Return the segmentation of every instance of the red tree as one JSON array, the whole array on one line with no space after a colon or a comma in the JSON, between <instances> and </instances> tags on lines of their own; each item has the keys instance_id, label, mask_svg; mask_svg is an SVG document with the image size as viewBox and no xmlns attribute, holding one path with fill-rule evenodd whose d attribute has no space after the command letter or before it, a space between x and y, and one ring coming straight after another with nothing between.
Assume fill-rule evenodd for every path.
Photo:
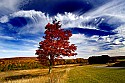
<instances>
[{"instance_id":1,"label":"red tree","mask_svg":"<svg viewBox=\"0 0 125 83\"><path fill-rule=\"evenodd\" d=\"M78 54L74 53L77 48L76 48L75 44L70 44L72 45L68 44L71 42L67 41L70 39L68 38L72 36L72 34L70 30L67 30L61 29L60 21L56 22L53 22L53 24L48 23L45 28L46 30L44 34L46 35L42 37L46 40L39 42L39 48L40 49L36 50L36 53L38 56L39 61L44 65L48 65L49 67L49 73L51 73L51 70L54 63L55 58L57 58L61 56L59 55L66 56L73 56Z\"/></svg>"}]
</instances>

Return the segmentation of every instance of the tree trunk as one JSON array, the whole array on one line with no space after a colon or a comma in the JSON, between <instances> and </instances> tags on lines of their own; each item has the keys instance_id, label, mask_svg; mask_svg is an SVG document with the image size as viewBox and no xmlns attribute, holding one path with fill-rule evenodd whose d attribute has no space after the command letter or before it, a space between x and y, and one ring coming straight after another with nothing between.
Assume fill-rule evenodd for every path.
<instances>
[{"instance_id":1,"label":"tree trunk","mask_svg":"<svg viewBox=\"0 0 125 83\"><path fill-rule=\"evenodd\" d=\"M50 55L49 64L49 73L48 71L49 75L52 71L52 69L54 61L54 56L52 55Z\"/></svg>"},{"instance_id":2,"label":"tree trunk","mask_svg":"<svg viewBox=\"0 0 125 83\"><path fill-rule=\"evenodd\" d=\"M49 75L52 71L52 68L53 64L52 66L52 62L53 61L49 60L49 73L48 71Z\"/></svg>"}]
</instances>

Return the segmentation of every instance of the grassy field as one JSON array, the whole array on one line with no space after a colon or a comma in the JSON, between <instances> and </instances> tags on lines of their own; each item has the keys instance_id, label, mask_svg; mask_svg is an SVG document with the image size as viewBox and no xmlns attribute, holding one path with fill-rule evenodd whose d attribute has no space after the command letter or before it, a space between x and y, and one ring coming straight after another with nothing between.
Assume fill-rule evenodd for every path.
<instances>
[{"instance_id":1,"label":"grassy field","mask_svg":"<svg viewBox=\"0 0 125 83\"><path fill-rule=\"evenodd\" d=\"M109 68L101 67L87 66L80 66L82 67L78 67L71 69L73 70L70 70L68 74L68 78L67 83L125 83L125 69L123 68Z\"/></svg>"},{"instance_id":2,"label":"grassy field","mask_svg":"<svg viewBox=\"0 0 125 83\"><path fill-rule=\"evenodd\" d=\"M0 83L65 83L65 78L66 80L65 75L66 77L66 72L68 68L53 68L53 70L51 74L48 74L48 69L37 69L25 70L11 71L4 72L0 72Z\"/></svg>"},{"instance_id":3,"label":"grassy field","mask_svg":"<svg viewBox=\"0 0 125 83\"><path fill-rule=\"evenodd\" d=\"M46 74L48 73L48 69L40 69L24 70L15 71L1 72L0 75L0 83L124 83L125 81L125 69L123 68L112 68L98 67L95 66L101 66L99 65L86 65L84 66L67 67L61 68L53 68L53 72L50 74Z\"/></svg>"}]
</instances>

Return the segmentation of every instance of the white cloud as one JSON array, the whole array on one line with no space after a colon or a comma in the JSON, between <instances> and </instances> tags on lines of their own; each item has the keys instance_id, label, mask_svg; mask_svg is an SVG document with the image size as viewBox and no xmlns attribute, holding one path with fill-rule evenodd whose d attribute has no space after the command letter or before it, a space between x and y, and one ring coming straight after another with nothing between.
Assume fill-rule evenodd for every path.
<instances>
[{"instance_id":1,"label":"white cloud","mask_svg":"<svg viewBox=\"0 0 125 83\"><path fill-rule=\"evenodd\" d=\"M4 23L8 21L8 19L14 18L17 17L24 17L24 18L27 22L28 24L23 27L22 26L18 33L19 34L27 34L28 33L35 34L39 32L44 32L45 28L45 26L48 22L52 22L52 19L49 17L44 14L46 13L41 13L43 12L33 10L25 11L22 10L22 11L15 12L11 14L7 17L8 16L4 16L0 18L1 19L0 22L3 23L4 21Z\"/></svg>"},{"instance_id":2,"label":"white cloud","mask_svg":"<svg viewBox=\"0 0 125 83\"><path fill-rule=\"evenodd\" d=\"M5 39L10 40L14 40L14 38L9 36L0 36L0 39Z\"/></svg>"},{"instance_id":3,"label":"white cloud","mask_svg":"<svg viewBox=\"0 0 125 83\"><path fill-rule=\"evenodd\" d=\"M97 53L101 55L102 54L108 54L110 56L124 56L125 52L125 47L121 47L123 48L119 48L111 50L101 52Z\"/></svg>"},{"instance_id":4,"label":"white cloud","mask_svg":"<svg viewBox=\"0 0 125 83\"><path fill-rule=\"evenodd\" d=\"M84 42L86 38L85 38L84 34L73 34L70 38L70 40L68 40L72 43L76 43L75 44L79 43L83 43Z\"/></svg>"},{"instance_id":5,"label":"white cloud","mask_svg":"<svg viewBox=\"0 0 125 83\"><path fill-rule=\"evenodd\" d=\"M37 44L39 40L35 40L25 39L15 39L17 40L25 42Z\"/></svg>"},{"instance_id":6,"label":"white cloud","mask_svg":"<svg viewBox=\"0 0 125 83\"><path fill-rule=\"evenodd\" d=\"M31 50L25 51L27 50L1 50L1 52L5 53L9 53L7 52L12 53L17 52L18 53L25 52L23 53L31 52Z\"/></svg>"},{"instance_id":7,"label":"white cloud","mask_svg":"<svg viewBox=\"0 0 125 83\"><path fill-rule=\"evenodd\" d=\"M20 0L0 0L0 17L6 15L7 15L14 12L19 10L19 3L22 1ZM2 20L3 22L3 19ZM4 21L5 23L5 20Z\"/></svg>"},{"instance_id":8,"label":"white cloud","mask_svg":"<svg viewBox=\"0 0 125 83\"><path fill-rule=\"evenodd\" d=\"M21 0L1 0L0 3L0 9L2 7L3 9L3 7L7 8L11 10L15 10L13 11L17 10L18 7Z\"/></svg>"},{"instance_id":9,"label":"white cloud","mask_svg":"<svg viewBox=\"0 0 125 83\"><path fill-rule=\"evenodd\" d=\"M87 58L92 55L96 55L96 51L98 51L98 47L97 43L93 43L95 42L91 43L87 42L90 40L96 40L100 37L97 36L87 37L83 34L73 34L71 38L70 39L70 43L72 43L76 45L77 47L76 53L79 54L75 57L82 57Z\"/></svg>"},{"instance_id":10,"label":"white cloud","mask_svg":"<svg viewBox=\"0 0 125 83\"><path fill-rule=\"evenodd\" d=\"M53 17L49 17L48 15L44 15L46 14L39 11L31 10L26 11L20 10L22 11L15 12L13 13L8 16L4 16L0 18L0 22L3 23L9 22L8 21L9 19L17 17L24 17L26 20L28 24L20 29L18 33L19 34L24 34L28 33L35 34L39 32L43 32L45 31L44 27L45 29L45 25L49 22L52 22L53 18L52 20ZM61 14L57 14L57 16L55 16L56 19L61 21L62 25L62 28L77 27L91 29L96 29L96 27L94 26L88 25L85 23L89 21L93 18L91 17L92 18L87 17L83 18L83 16L78 16L72 13L68 13L66 11L64 15ZM26 19L29 18L28 20Z\"/></svg>"},{"instance_id":11,"label":"white cloud","mask_svg":"<svg viewBox=\"0 0 125 83\"><path fill-rule=\"evenodd\" d=\"M125 24L122 24L121 26L114 30L115 31L119 33L119 34L116 35L125 37Z\"/></svg>"},{"instance_id":12,"label":"white cloud","mask_svg":"<svg viewBox=\"0 0 125 83\"><path fill-rule=\"evenodd\" d=\"M82 15L85 16L99 16L97 17L104 15L108 15L106 14L111 15L118 15L118 16L122 15L122 17L125 12L124 10L125 6L124 8L125 3L124 0L112 0L103 5L98 7L98 8L92 10Z\"/></svg>"},{"instance_id":13,"label":"white cloud","mask_svg":"<svg viewBox=\"0 0 125 83\"><path fill-rule=\"evenodd\" d=\"M0 39L11 40L16 40L24 42L34 43L37 44L39 40L40 42L40 39L35 40L25 39L20 39L8 36L0 36Z\"/></svg>"},{"instance_id":14,"label":"white cloud","mask_svg":"<svg viewBox=\"0 0 125 83\"><path fill-rule=\"evenodd\" d=\"M61 21L62 25L63 28L76 27L85 28L92 29L96 29L96 27L94 26L88 25L85 23L93 19L93 17L87 16L86 17L80 16L77 15L69 12L70 13L66 12L65 13L64 15L60 14L57 14L55 17L56 19Z\"/></svg>"},{"instance_id":15,"label":"white cloud","mask_svg":"<svg viewBox=\"0 0 125 83\"><path fill-rule=\"evenodd\" d=\"M34 57L32 56L36 57L35 52L35 50L38 48L34 48L34 46L29 47L23 46L19 45L21 46L15 45L5 44L8 45L9 45L13 47L21 48L23 49L16 49L6 48L5 50L5 46L4 48L2 44L2 49L0 46L0 58L4 58L17 57ZM0 45L1 45L1 44L0 43Z\"/></svg>"},{"instance_id":16,"label":"white cloud","mask_svg":"<svg viewBox=\"0 0 125 83\"><path fill-rule=\"evenodd\" d=\"M0 54L0 58L5 58L18 57L37 57L37 55L35 55L35 51L24 51L12 50L8 51L10 50L5 51L7 50L1 50Z\"/></svg>"},{"instance_id":17,"label":"white cloud","mask_svg":"<svg viewBox=\"0 0 125 83\"><path fill-rule=\"evenodd\" d=\"M1 16L0 21L1 23L5 23L9 21L8 15L7 17L6 15L2 17Z\"/></svg>"},{"instance_id":18,"label":"white cloud","mask_svg":"<svg viewBox=\"0 0 125 83\"><path fill-rule=\"evenodd\" d=\"M74 35L70 38L70 42L76 44L78 47L77 54L78 52L78 57L87 57L93 55L97 55L106 54L115 55L113 56L120 54L120 55L124 54L124 50L125 48L120 49L116 49L108 51L101 52L97 53L99 50L100 52L99 46L109 43L110 44L114 43L115 44L125 44L125 40L121 41L120 37L125 37L125 32L124 25L122 25L115 30L113 31L118 31L118 33L117 35L109 36L103 36L99 37L99 36L86 37L82 34L72 34ZM108 2L110 3L105 4L97 9L93 10L88 13L86 13L81 16L76 15L76 14L64 12L66 13L64 15L60 14L57 14L55 17L57 20L61 20L62 24L62 28L77 27L91 29L95 29L98 27L96 26L87 25L86 23L95 18L101 16L105 15L112 16L119 18L121 21L125 22L122 18L125 18L124 14L125 12L121 12L121 11L123 7L124 3L120 3L115 0L112 2ZM50 17L39 11L31 10L27 11L20 11L13 13L8 16L3 16L5 17L0 18L0 22L3 23L5 23L11 18L19 17L30 18L30 21L26 21L29 23L26 26L22 27L18 33L19 35L22 34L24 35L25 34L29 33L36 34L39 32L44 32L45 28L44 30L45 25L49 22L52 22L52 18L54 18L54 17ZM26 56L34 54L34 53L36 49L34 49L31 47L33 46L29 47L24 46L23 48L26 49L29 51L21 50L0 50L4 53L3 54L5 53L6 57L7 56L12 53L14 57L15 56L26 55ZM35 41L37 40L19 39L18 40L31 43L30 42L34 43L33 47L37 47L36 43L40 42L38 41L40 40ZM12 8L19 2L15 0L14 1L14 2L7 6L7 4L5 7L10 9L15 10L15 8ZM5 36L0 36L0 38L12 40L14 39L13 37ZM115 23L113 19L112 19L107 22L111 23ZM9 45L11 46L17 46L19 47L21 45ZM92 40L96 42L89 42L87 41ZM119 46L112 45L114 48ZM0 8L3 4L0 3ZM105 19L103 19L99 22L101 22ZM4 5L6 4L3 0ZM118 37L116 40L115 37ZM119 9L121 6L122 8L120 9ZM33 50L29 50L27 49L31 49ZM97 19L94 20L97 21ZM14 52L16 51L17 53ZM6 1L8 0L4 0ZM8 45L10 44L6 44ZM118 3L120 4L117 4Z\"/></svg>"},{"instance_id":19,"label":"white cloud","mask_svg":"<svg viewBox=\"0 0 125 83\"><path fill-rule=\"evenodd\" d=\"M118 40L120 39L117 39L112 42L116 44L120 44L122 43Z\"/></svg>"}]
</instances>

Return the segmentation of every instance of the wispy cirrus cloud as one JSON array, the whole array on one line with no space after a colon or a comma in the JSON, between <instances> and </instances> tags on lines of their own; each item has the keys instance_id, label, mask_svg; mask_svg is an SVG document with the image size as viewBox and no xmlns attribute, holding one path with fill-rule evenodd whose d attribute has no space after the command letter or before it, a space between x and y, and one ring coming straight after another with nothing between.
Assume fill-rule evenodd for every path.
<instances>
[{"instance_id":1,"label":"wispy cirrus cloud","mask_svg":"<svg viewBox=\"0 0 125 83\"><path fill-rule=\"evenodd\" d=\"M0 39L12 40L15 38L8 36L0 36Z\"/></svg>"},{"instance_id":2,"label":"wispy cirrus cloud","mask_svg":"<svg viewBox=\"0 0 125 83\"><path fill-rule=\"evenodd\" d=\"M122 18L125 18L124 13L124 7L123 5L125 4L123 0L115 1L117 0L105 0L102 6L102 3L101 5L102 0L97 1L101 4L97 6L97 3L94 2L90 0L87 1L87 4L94 4L90 7L94 7L91 10L91 8L87 10L80 10L80 14L78 14L79 10L74 12L68 12L64 11L61 14L62 10L57 14L57 10L50 15L48 12L51 12L52 10L46 12L40 10L42 9L36 10L20 10L18 9L20 1L15 1L15 0L7 7L5 6L3 7L9 10L12 10L11 13L6 14L5 11L4 11L0 9L6 15L0 16L0 40L1 38L0 45L0 51L2 51L3 55L12 57L10 56L26 55L26 56L33 55L35 54L35 50L38 46L38 41L39 43L42 39L43 34L44 36L45 26L48 22L52 23L52 20L56 18L56 19L61 21L63 29L67 29L71 30L73 34L71 38L70 37L70 42L76 44L78 48L77 50L78 56L76 57L86 57L86 58L92 55L98 55L106 53L109 54L117 49L122 50L123 47L124 49L125 43L125 29L124 31L125 20ZM28 3L21 5L25 7L27 6L25 5L29 5L33 8L34 7L29 4L33 4L32 0L29 0L32 2L27 4ZM1 2L5 5L7 1L5 0L5 2L3 1ZM2 8L2 4L0 4L0 8ZM40 5L39 9L40 8L41 8L41 3ZM66 1L64 1L65 5ZM66 6L67 8L70 6ZM75 7L77 6L72 5ZM67 2L70 3L70 2L71 1ZM15 8L12 7L16 6L15 7ZM66 10L69 11L69 10L70 9ZM73 1L76 2L78 1ZM49 4L50 5L53 3ZM79 6L82 7L84 6Z\"/></svg>"},{"instance_id":3,"label":"wispy cirrus cloud","mask_svg":"<svg viewBox=\"0 0 125 83\"><path fill-rule=\"evenodd\" d=\"M20 9L18 8L21 1L22 0L1 0L0 3L0 10L1 14L0 12L0 17L6 15L7 15L16 11Z\"/></svg>"}]
</instances>

